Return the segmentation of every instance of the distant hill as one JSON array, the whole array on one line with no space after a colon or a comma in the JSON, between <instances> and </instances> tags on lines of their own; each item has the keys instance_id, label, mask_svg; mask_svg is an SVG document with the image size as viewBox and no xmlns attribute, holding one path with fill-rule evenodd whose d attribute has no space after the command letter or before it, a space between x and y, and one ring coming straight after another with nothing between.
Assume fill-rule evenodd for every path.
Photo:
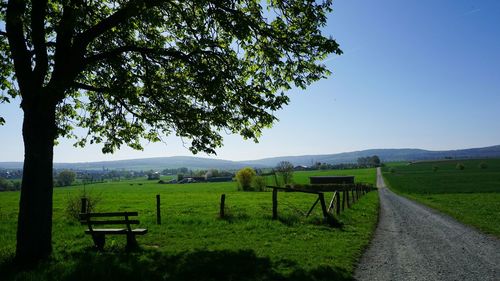
<instances>
[{"instance_id":1,"label":"distant hill","mask_svg":"<svg viewBox=\"0 0 500 281\"><path fill-rule=\"evenodd\" d=\"M223 160L206 158L185 156L176 156L172 157L167 157L149 158L128 160L110 161L79 163L55 163L55 168L89 169L117 169L140 170L148 170L152 169L155 170L169 168L177 168L186 167L192 169L208 169L212 168L232 170L233 169L239 169L251 165L244 162L239 162L227 160ZM263 165L256 164L255 167L260 167Z\"/></svg>"},{"instance_id":2,"label":"distant hill","mask_svg":"<svg viewBox=\"0 0 500 281\"><path fill-rule=\"evenodd\" d=\"M291 162L295 165L302 165L309 166L316 162L332 164L349 163L355 163L358 158L376 155L380 157L381 161L385 162L402 161L408 161L427 160L444 159L445 157L458 158L487 158L500 157L500 145L488 147L468 149L440 151L433 151L418 149L373 149L335 154L319 155L289 156L269 158L247 161L245 162L252 165L274 166L281 161L287 161Z\"/></svg>"},{"instance_id":3,"label":"distant hill","mask_svg":"<svg viewBox=\"0 0 500 281\"><path fill-rule=\"evenodd\" d=\"M374 149L334 154L318 155L288 156L268 158L256 160L240 161L221 160L215 159L196 157L182 156L150 158L127 160L94 162L78 163L54 163L55 169L76 169L87 170L110 169L145 170L159 170L167 168L175 168L186 167L192 169L207 169L211 168L233 170L248 166L259 168L274 167L279 161L289 161L296 165L302 165L309 166L315 162L319 162L332 164L349 163L355 163L359 157L364 157L378 155L383 162L429 160L444 159L445 157L458 158L487 158L500 157L500 145L488 147L457 150L439 151L433 151L418 149ZM22 162L0 162L0 168L15 169L22 169Z\"/></svg>"},{"instance_id":4,"label":"distant hill","mask_svg":"<svg viewBox=\"0 0 500 281\"><path fill-rule=\"evenodd\" d=\"M239 162L227 160L222 160L206 158L185 156L176 156L172 157L161 157L111 161L90 162L70 163L54 163L54 169L69 169L92 170L110 169L143 170L155 170L169 168L177 168L186 167L192 169L207 169L212 168L232 170L233 169L238 169L251 165L244 162ZM24 163L20 162L0 162L0 168L13 169L21 169ZM255 167L263 167L256 163Z\"/></svg>"}]
</instances>

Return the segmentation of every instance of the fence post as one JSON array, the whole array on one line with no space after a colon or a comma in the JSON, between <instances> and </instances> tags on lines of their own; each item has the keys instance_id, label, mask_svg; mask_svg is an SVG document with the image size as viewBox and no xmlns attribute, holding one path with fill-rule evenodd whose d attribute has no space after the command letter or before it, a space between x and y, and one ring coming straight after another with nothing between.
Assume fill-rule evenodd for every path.
<instances>
[{"instance_id":1,"label":"fence post","mask_svg":"<svg viewBox=\"0 0 500 281\"><path fill-rule=\"evenodd\" d=\"M342 211L344 211L346 202L345 203L346 199L345 201L346 197L346 193L345 188L342 192Z\"/></svg>"},{"instance_id":2,"label":"fence post","mask_svg":"<svg viewBox=\"0 0 500 281\"><path fill-rule=\"evenodd\" d=\"M223 194L221 195L220 204L220 212L219 216L220 218L224 218L225 214L224 215L225 209L225 194Z\"/></svg>"},{"instance_id":3,"label":"fence post","mask_svg":"<svg viewBox=\"0 0 500 281\"><path fill-rule=\"evenodd\" d=\"M350 201L349 194L350 190L346 188L345 192L346 194L346 198L347 208L350 208Z\"/></svg>"},{"instance_id":4,"label":"fence post","mask_svg":"<svg viewBox=\"0 0 500 281\"><path fill-rule=\"evenodd\" d=\"M160 196L158 193L156 196L156 216L157 224L160 225L161 223L161 213L160 204L161 206L160 201Z\"/></svg>"},{"instance_id":5,"label":"fence post","mask_svg":"<svg viewBox=\"0 0 500 281\"><path fill-rule=\"evenodd\" d=\"M273 188L272 197L272 202L273 206L272 213L273 211L272 217L273 219L277 219L278 218L277 207L278 202L277 199L277 189L275 188Z\"/></svg>"},{"instance_id":6,"label":"fence post","mask_svg":"<svg viewBox=\"0 0 500 281\"><path fill-rule=\"evenodd\" d=\"M336 191L337 193L336 210L336 214L339 215L340 215L340 191Z\"/></svg>"},{"instance_id":7,"label":"fence post","mask_svg":"<svg viewBox=\"0 0 500 281\"><path fill-rule=\"evenodd\" d=\"M326 204L324 198L324 194L322 193L320 193L318 194L320 201L323 214L323 215L326 219L328 216L328 212L326 206Z\"/></svg>"},{"instance_id":8,"label":"fence post","mask_svg":"<svg viewBox=\"0 0 500 281\"><path fill-rule=\"evenodd\" d=\"M87 213L87 210L88 202L86 197L82 197L81 200L81 212L79 213Z\"/></svg>"}]
</instances>

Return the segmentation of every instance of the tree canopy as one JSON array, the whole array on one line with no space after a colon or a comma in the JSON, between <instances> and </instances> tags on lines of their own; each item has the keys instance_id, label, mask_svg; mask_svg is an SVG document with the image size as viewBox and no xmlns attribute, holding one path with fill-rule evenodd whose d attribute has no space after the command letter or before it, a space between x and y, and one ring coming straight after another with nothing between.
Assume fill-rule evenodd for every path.
<instances>
[{"instance_id":1,"label":"tree canopy","mask_svg":"<svg viewBox=\"0 0 500 281\"><path fill-rule=\"evenodd\" d=\"M104 152L112 152L125 143L136 149L141 149L140 138L158 142L162 136L172 134L191 140L190 149L195 153L201 151L212 153L222 144L221 130L240 134L246 138L257 140L263 128L270 126L277 118L272 114L290 100L283 92L293 86L302 88L326 75L329 71L320 62L330 53L341 53L336 41L322 35L321 29L326 23L326 13L330 11L331 1L269 1L265 5L260 1L156 1L152 0L110 1L15 1L2 2L0 17L6 24L7 31L1 31L0 52L0 86L4 93L1 100L6 101L20 94L25 104L31 96L45 96L57 106L57 136L75 137L72 132L73 127L88 128L88 134L78 138L78 145L82 146L88 143L102 143ZM42 94L41 88L48 89Z\"/></svg>"}]
</instances>

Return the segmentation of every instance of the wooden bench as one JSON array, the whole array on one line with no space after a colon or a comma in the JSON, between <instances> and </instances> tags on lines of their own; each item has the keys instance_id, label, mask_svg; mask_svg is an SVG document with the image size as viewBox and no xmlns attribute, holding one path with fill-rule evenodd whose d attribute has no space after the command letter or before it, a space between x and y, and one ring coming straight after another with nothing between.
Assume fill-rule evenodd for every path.
<instances>
[{"instance_id":1,"label":"wooden bench","mask_svg":"<svg viewBox=\"0 0 500 281\"><path fill-rule=\"evenodd\" d=\"M91 235L95 245L98 249L102 250L105 243L105 235L126 235L127 239L127 248L133 248L137 246L135 235L143 235L147 233L147 229L140 228L132 229L131 224L139 224L139 220L134 219L130 219L130 217L138 216L138 212L108 212L106 213L80 213L80 224L87 225L88 229L84 233ZM121 228L95 228L92 226L96 226L100 225L125 225Z\"/></svg>"}]
</instances>

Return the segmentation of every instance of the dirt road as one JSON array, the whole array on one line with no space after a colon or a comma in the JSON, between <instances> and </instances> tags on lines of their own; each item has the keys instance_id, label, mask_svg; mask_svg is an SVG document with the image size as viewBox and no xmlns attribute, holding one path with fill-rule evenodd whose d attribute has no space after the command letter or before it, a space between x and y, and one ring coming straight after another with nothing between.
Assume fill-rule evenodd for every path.
<instances>
[{"instance_id":1,"label":"dirt road","mask_svg":"<svg viewBox=\"0 0 500 281\"><path fill-rule=\"evenodd\" d=\"M379 169L377 173L377 184L379 188L380 202L380 217L374 238L369 248L363 256L355 272L355 280L479 280L484 281L489 280L500 281L500 240L490 237L462 224L447 216L395 194L386 188Z\"/></svg>"}]
</instances>

